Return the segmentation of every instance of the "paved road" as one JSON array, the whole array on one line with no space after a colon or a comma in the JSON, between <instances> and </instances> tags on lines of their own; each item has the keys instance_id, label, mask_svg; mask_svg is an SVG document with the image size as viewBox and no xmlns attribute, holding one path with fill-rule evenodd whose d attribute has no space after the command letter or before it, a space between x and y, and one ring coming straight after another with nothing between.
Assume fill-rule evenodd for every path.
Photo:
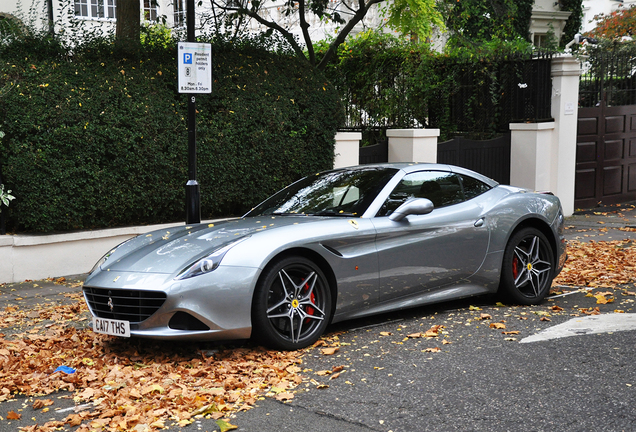
<instances>
[{"instance_id":1,"label":"paved road","mask_svg":"<svg viewBox=\"0 0 636 432\"><path fill-rule=\"evenodd\" d=\"M636 431L636 379L636 331L602 327L599 331L582 310L598 307L603 314L619 316L633 322L636 297L615 292L615 303L598 305L595 298L574 290L532 307L499 307L493 297L483 297L431 306L338 324L329 329L329 342L340 349L333 355L324 355L316 348L303 357L305 381L298 389L292 402L284 403L268 398L257 402L256 408L236 415L232 420L244 432L317 431L522 431ZM615 209L605 214L579 214L569 220L568 238L585 241L636 238L636 233L618 230L627 226L636 226L635 212ZM0 286L0 309L14 303L28 309L47 302L67 301L66 293L79 291L79 278L68 278L64 285L41 281ZM27 420L33 417L41 423L51 418L64 418L62 413L33 411L27 398L0 404L0 431L15 431L21 423L6 421L6 413L11 410L20 411ZM559 338L530 342L523 339L572 321L576 324L562 330ZM219 429L211 420L202 419L183 429L189 431L214 431ZM425 331L435 325L444 325L437 338L407 337ZM74 406L68 394L55 395L57 408ZM341 366L345 368L336 379L315 373ZM491 328L494 323L505 325L505 329ZM636 291L631 284L626 291ZM615 314L617 308L626 313Z\"/></svg>"}]
</instances>

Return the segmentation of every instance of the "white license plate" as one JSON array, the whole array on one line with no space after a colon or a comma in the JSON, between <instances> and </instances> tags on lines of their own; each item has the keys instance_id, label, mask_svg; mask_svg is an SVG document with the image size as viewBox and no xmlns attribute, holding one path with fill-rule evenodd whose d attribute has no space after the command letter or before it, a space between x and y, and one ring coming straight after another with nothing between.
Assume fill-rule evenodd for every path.
<instances>
[{"instance_id":1,"label":"white license plate","mask_svg":"<svg viewBox=\"0 0 636 432\"><path fill-rule=\"evenodd\" d=\"M93 317L93 330L97 333L123 337L130 337L130 323L126 321L110 319L105 319Z\"/></svg>"}]
</instances>

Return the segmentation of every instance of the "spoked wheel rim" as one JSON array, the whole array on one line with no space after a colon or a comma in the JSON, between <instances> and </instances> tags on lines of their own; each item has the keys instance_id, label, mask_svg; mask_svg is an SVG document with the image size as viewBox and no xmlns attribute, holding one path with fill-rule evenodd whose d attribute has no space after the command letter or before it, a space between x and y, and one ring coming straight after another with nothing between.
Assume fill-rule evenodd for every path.
<instances>
[{"instance_id":1,"label":"spoked wheel rim","mask_svg":"<svg viewBox=\"0 0 636 432\"><path fill-rule=\"evenodd\" d=\"M524 296L530 298L538 298L543 296L546 289L548 289L552 279L552 266L550 256L549 246L537 235L528 235L521 240L514 249L514 254L512 260L512 273L515 288Z\"/></svg>"},{"instance_id":2,"label":"spoked wheel rim","mask_svg":"<svg viewBox=\"0 0 636 432\"><path fill-rule=\"evenodd\" d=\"M317 332L322 333L322 324L327 318L326 314L328 297L326 293L328 286L322 275L310 266L303 263L294 263L285 266L279 270L269 287L267 302L266 317L279 337L294 344L301 344L305 341L313 338Z\"/></svg>"}]
</instances>

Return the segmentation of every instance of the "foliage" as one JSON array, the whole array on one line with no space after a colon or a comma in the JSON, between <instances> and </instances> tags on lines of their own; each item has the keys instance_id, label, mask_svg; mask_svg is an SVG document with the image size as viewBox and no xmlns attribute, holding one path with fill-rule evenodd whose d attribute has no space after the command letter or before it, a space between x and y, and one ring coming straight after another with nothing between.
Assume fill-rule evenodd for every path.
<instances>
[{"instance_id":1,"label":"foliage","mask_svg":"<svg viewBox=\"0 0 636 432\"><path fill-rule=\"evenodd\" d=\"M1 143L0 154L5 183L15 191L17 198L8 213L7 227L15 231L44 231L94 228L176 221L184 218L184 190L187 179L187 98L176 91L176 44L143 44L135 57L121 53L109 39L95 39L74 46L72 51L56 40L29 38L0 48L0 88L8 88L0 96L0 127L7 134ZM339 101L333 88L320 73L294 57L268 52L250 41L235 44L213 39L213 94L197 96L198 181L201 185L201 209L203 218L241 214L276 190L306 174L333 167L334 134L342 119Z\"/></svg>"},{"instance_id":2,"label":"foliage","mask_svg":"<svg viewBox=\"0 0 636 432\"><path fill-rule=\"evenodd\" d=\"M441 132L440 140L444 140L459 132L471 134L476 137L489 138L497 135L502 120L513 114L509 110L504 113L503 100L519 89L517 83L524 82L523 71L519 67L523 60L531 57L530 44L519 38L509 42L495 39L480 45L461 48L453 47L443 54L432 51L426 43L413 43L385 34L374 32L365 32L355 38L351 38L339 47L337 60L329 64L325 72L340 92L347 116L347 126L358 128L404 128L425 126L439 128Z\"/></svg>"},{"instance_id":3,"label":"foliage","mask_svg":"<svg viewBox=\"0 0 636 432\"><path fill-rule=\"evenodd\" d=\"M586 34L588 36L612 40L621 38L626 36L633 37L636 33L636 5L633 4L626 8L621 8L608 14L600 14L595 16L593 20L597 21L595 28Z\"/></svg>"},{"instance_id":4,"label":"foliage","mask_svg":"<svg viewBox=\"0 0 636 432\"><path fill-rule=\"evenodd\" d=\"M560 0L559 3L563 11L570 11L571 15L568 19L564 28L560 43L560 46L563 47L574 38L575 35L580 32L584 15L583 4L583 0Z\"/></svg>"},{"instance_id":5,"label":"foliage","mask_svg":"<svg viewBox=\"0 0 636 432\"><path fill-rule=\"evenodd\" d=\"M171 29L164 25L159 23L151 24L146 23L141 26L140 33L140 40L143 45L155 46L159 47L168 48L174 41L172 34Z\"/></svg>"},{"instance_id":6,"label":"foliage","mask_svg":"<svg viewBox=\"0 0 636 432\"><path fill-rule=\"evenodd\" d=\"M528 31L530 19L528 13L528 3L531 11L533 1L526 0L521 1L507 0L489 0L463 1L447 0L442 2L446 24L450 34L449 44L453 46L470 46L494 39L505 40L520 37L524 39L529 39ZM523 18L518 16L523 14Z\"/></svg>"},{"instance_id":7,"label":"foliage","mask_svg":"<svg viewBox=\"0 0 636 432\"><path fill-rule=\"evenodd\" d=\"M276 8L269 7L266 0L238 1L239 7L230 14L228 13L227 0L212 0L214 18L209 20L217 22L217 10L226 13L225 25L231 27L245 25L246 20L253 20L270 33L274 32L283 36L299 58L306 60L321 71L325 68L352 30L362 22L372 8L376 8L381 4L385 4L383 11L389 27L404 35L415 35L423 40L431 35L435 26L442 27L443 21L434 0L397 0L385 3L388 0L362 0L355 2L344 0L327 1L323 0L287 0L282 3L276 2ZM315 44L309 31L310 23L315 17L323 24L336 23L335 37L331 38L318 58L315 54ZM290 29L290 22L298 26L303 34L301 43ZM276 11L272 16L271 11Z\"/></svg>"},{"instance_id":8,"label":"foliage","mask_svg":"<svg viewBox=\"0 0 636 432\"><path fill-rule=\"evenodd\" d=\"M394 0L389 4L384 4L382 11L383 16L386 16L386 25L404 36L416 36L421 40L425 40L432 35L433 28L435 27L439 30L444 30L444 21L436 6L435 0Z\"/></svg>"}]
</instances>

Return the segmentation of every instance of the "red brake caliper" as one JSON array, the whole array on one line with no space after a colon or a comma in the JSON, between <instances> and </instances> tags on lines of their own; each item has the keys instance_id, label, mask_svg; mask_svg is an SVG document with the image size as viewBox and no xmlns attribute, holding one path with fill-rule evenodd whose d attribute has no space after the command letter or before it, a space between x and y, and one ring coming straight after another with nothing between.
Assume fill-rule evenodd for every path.
<instances>
[{"instance_id":1,"label":"red brake caliper","mask_svg":"<svg viewBox=\"0 0 636 432\"><path fill-rule=\"evenodd\" d=\"M517 279L519 272L518 266L519 262L519 260L516 256L515 258L514 256L512 264L512 268L513 278L516 279Z\"/></svg>"},{"instance_id":2,"label":"red brake caliper","mask_svg":"<svg viewBox=\"0 0 636 432\"><path fill-rule=\"evenodd\" d=\"M314 308L312 307L306 307L305 312L309 315L313 315L314 313ZM315 304L315 295L313 291L312 291L310 295L310 298L311 302ZM304 323L308 323L310 320L310 318L306 318ZM309 290L309 286L306 282L305 287L306 288L304 289Z\"/></svg>"}]
</instances>

